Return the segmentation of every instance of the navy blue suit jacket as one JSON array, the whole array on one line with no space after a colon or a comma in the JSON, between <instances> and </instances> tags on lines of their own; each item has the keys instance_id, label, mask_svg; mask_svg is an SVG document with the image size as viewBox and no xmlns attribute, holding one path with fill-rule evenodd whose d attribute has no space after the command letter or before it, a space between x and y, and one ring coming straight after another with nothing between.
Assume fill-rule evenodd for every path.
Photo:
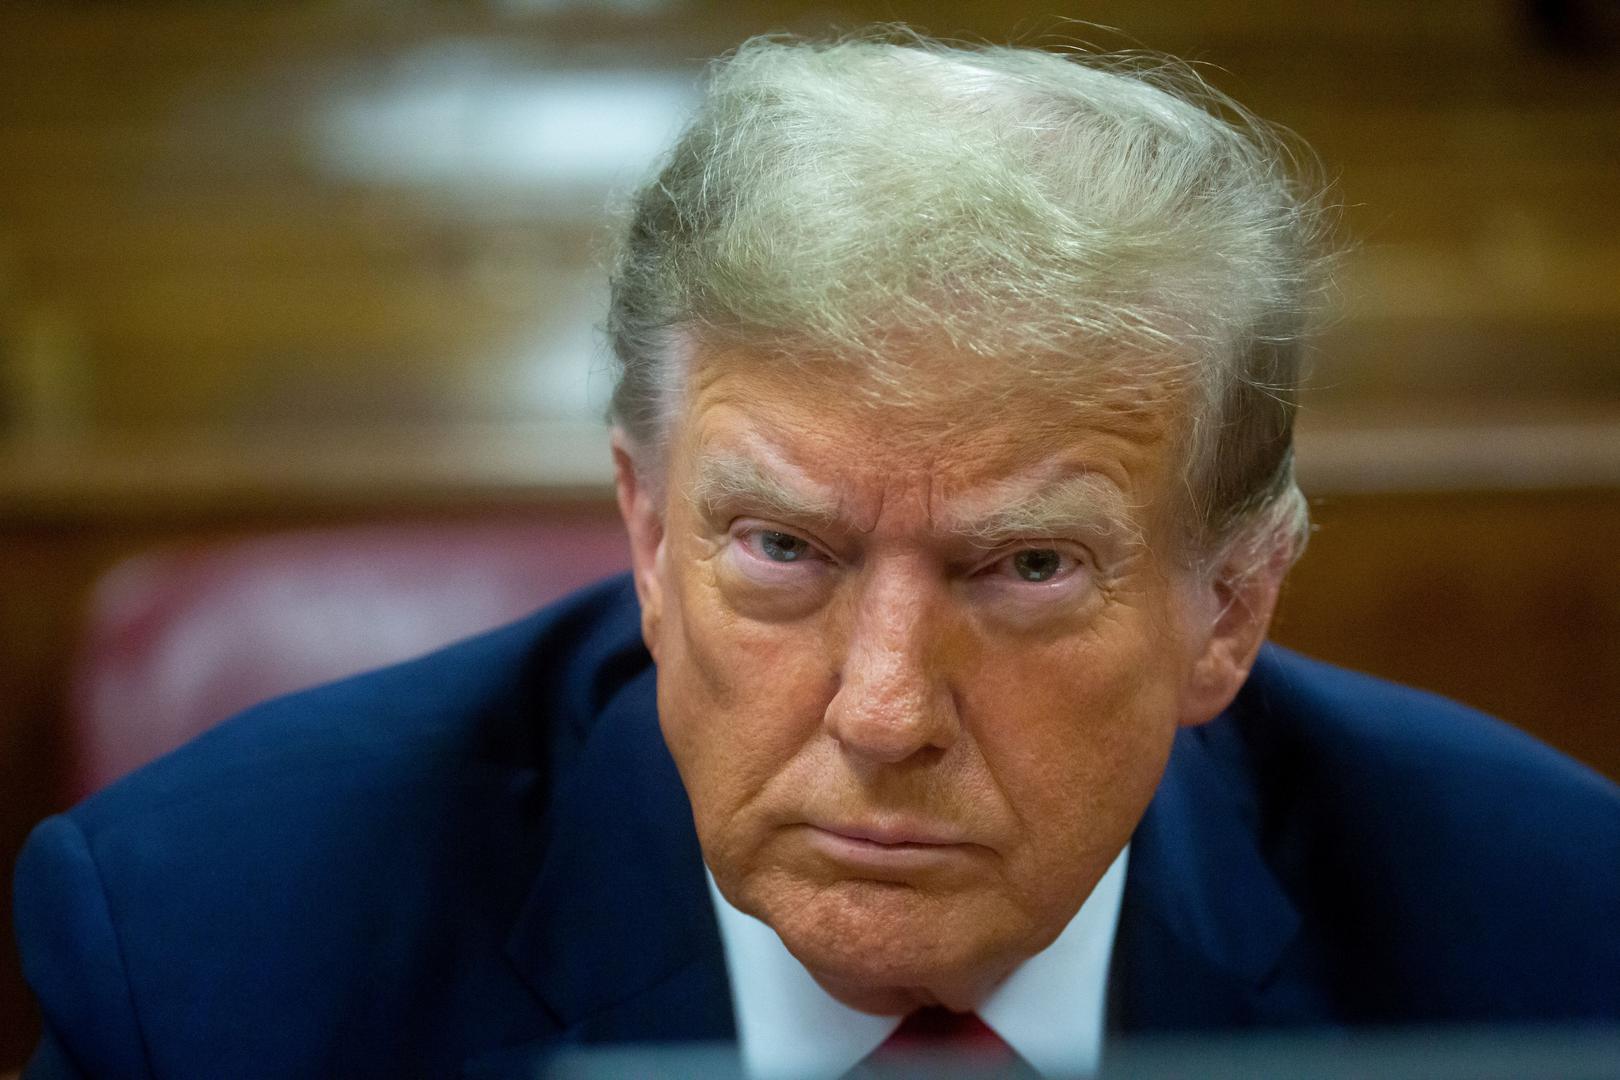
<instances>
[{"instance_id":1,"label":"navy blue suit jacket","mask_svg":"<svg viewBox=\"0 0 1620 1080\"><path fill-rule=\"evenodd\" d=\"M614 579L514 625L418 661L262 705L36 830L17 867L15 914L26 973L43 1007L47 1032L28 1077L515 1076L551 1048L588 1041L726 1039L734 1034L728 983L685 793L656 727L653 675L627 579ZM1448 702L1267 649L1234 707L1211 724L1180 734L1160 790L1135 835L1113 967L1111 1027L1124 1033L1318 1025L1529 1021L1620 1016L1620 794L1613 785L1513 730Z\"/></svg>"}]
</instances>

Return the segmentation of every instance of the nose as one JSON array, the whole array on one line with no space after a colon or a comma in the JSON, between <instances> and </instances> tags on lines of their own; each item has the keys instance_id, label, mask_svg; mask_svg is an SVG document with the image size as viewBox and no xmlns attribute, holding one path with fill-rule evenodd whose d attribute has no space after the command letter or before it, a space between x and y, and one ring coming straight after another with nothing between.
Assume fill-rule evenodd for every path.
<instances>
[{"instance_id":1,"label":"nose","mask_svg":"<svg viewBox=\"0 0 1620 1080\"><path fill-rule=\"evenodd\" d=\"M947 748L957 739L960 729L955 703L941 661L941 618L925 583L897 575L883 579L874 573L854 601L837 689L825 712L824 728L851 755L874 762L897 763L929 748Z\"/></svg>"}]
</instances>

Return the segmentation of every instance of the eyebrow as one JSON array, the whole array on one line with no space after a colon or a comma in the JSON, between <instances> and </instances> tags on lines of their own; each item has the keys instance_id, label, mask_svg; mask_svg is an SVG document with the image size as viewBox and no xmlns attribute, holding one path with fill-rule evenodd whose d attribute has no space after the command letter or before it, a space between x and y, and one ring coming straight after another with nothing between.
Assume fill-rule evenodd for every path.
<instances>
[{"instance_id":1,"label":"eyebrow","mask_svg":"<svg viewBox=\"0 0 1620 1080\"><path fill-rule=\"evenodd\" d=\"M689 488L689 498L706 517L715 517L725 510L745 509L761 516L822 526L834 525L839 519L839 508L835 500L795 490L754 460L733 453L714 453L702 457Z\"/></svg>"},{"instance_id":2,"label":"eyebrow","mask_svg":"<svg viewBox=\"0 0 1620 1080\"><path fill-rule=\"evenodd\" d=\"M1145 543L1144 533L1123 492L1113 483L1098 473L1086 472L1036 487L1029 494L970 517L960 517L951 521L952 531L970 538L978 544L991 548L1009 540L1087 535L1100 541L1137 546Z\"/></svg>"}]
</instances>

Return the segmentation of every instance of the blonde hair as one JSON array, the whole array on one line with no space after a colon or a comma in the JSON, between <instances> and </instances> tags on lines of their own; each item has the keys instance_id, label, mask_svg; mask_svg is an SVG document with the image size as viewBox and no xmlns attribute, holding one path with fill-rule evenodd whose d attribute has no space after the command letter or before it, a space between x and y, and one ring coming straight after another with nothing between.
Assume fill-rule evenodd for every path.
<instances>
[{"instance_id":1,"label":"blonde hair","mask_svg":"<svg viewBox=\"0 0 1620 1080\"><path fill-rule=\"evenodd\" d=\"M611 412L643 457L659 461L691 347L739 341L777 354L847 357L903 394L904 380L889 369L897 340L937 342L961 357L1012 360L1044 375L1094 375L1102 362L1141 385L1185 387L1189 408L1183 436L1191 538L1203 553L1256 542L1255 528L1296 550L1306 530L1305 506L1292 477L1292 425L1303 333L1324 274L1322 202L1301 185L1289 144L1178 62L1161 58L950 45L891 30L833 41L755 38L712 66L703 103L655 179L638 192L615 270L608 328L619 370Z\"/></svg>"}]
</instances>

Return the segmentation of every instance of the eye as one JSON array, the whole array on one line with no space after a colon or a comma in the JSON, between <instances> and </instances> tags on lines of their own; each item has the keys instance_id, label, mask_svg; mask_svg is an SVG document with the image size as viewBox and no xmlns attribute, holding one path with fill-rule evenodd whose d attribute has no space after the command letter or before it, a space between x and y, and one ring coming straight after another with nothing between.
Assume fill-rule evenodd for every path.
<instances>
[{"instance_id":1,"label":"eye","mask_svg":"<svg viewBox=\"0 0 1620 1080\"><path fill-rule=\"evenodd\" d=\"M732 530L733 550L740 566L755 574L774 575L774 581L791 569L795 580L811 569L824 567L829 561L826 552L812 541L796 533L744 520L734 525Z\"/></svg>"},{"instance_id":2,"label":"eye","mask_svg":"<svg viewBox=\"0 0 1620 1080\"><path fill-rule=\"evenodd\" d=\"M982 572L991 580L1013 586L1057 584L1067 580L1086 567L1086 561L1069 545L1023 547L1010 551L983 566Z\"/></svg>"},{"instance_id":3,"label":"eye","mask_svg":"<svg viewBox=\"0 0 1620 1080\"><path fill-rule=\"evenodd\" d=\"M808 541L788 533L769 530L764 530L755 534L759 549L764 556L772 561L786 563L796 562L810 553L811 549Z\"/></svg>"},{"instance_id":4,"label":"eye","mask_svg":"<svg viewBox=\"0 0 1620 1080\"><path fill-rule=\"evenodd\" d=\"M727 538L714 563L718 581L734 611L742 617L767 622L781 622L809 616L831 595L839 563L835 554L815 539L758 519L742 519L731 522Z\"/></svg>"},{"instance_id":5,"label":"eye","mask_svg":"<svg viewBox=\"0 0 1620 1080\"><path fill-rule=\"evenodd\" d=\"M1051 548L1035 548L1020 551L1011 556L1009 560L1012 571L1022 580L1034 583L1043 582L1051 579L1063 569L1061 553Z\"/></svg>"}]
</instances>

